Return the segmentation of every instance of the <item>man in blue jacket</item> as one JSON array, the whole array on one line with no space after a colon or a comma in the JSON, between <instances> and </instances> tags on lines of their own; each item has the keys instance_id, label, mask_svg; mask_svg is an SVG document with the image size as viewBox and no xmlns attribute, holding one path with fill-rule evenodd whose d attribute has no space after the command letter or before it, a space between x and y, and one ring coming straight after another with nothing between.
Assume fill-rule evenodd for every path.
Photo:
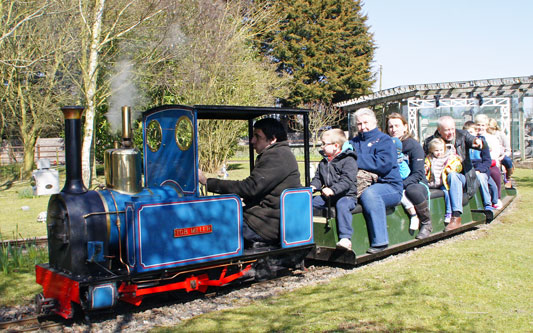
<instances>
[{"instance_id":1,"label":"man in blue jacket","mask_svg":"<svg viewBox=\"0 0 533 333\"><path fill-rule=\"evenodd\" d=\"M396 148L390 136L383 133L377 128L377 120L373 111L367 108L362 108L355 112L358 134L350 140L358 156L358 168L378 175L377 182L365 189L359 200L362 206L369 234L370 246L367 252L372 254L380 252L387 248L389 244L386 217L386 208L398 205L402 197L403 185L398 166Z\"/></svg>"}]
</instances>

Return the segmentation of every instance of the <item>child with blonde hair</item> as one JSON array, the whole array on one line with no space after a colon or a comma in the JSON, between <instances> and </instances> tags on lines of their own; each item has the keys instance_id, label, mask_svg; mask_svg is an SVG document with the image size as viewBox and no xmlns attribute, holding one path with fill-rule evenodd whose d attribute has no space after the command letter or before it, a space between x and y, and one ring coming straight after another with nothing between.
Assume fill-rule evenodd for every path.
<instances>
[{"instance_id":1,"label":"child with blonde hair","mask_svg":"<svg viewBox=\"0 0 533 333\"><path fill-rule=\"evenodd\" d=\"M490 176L494 181L497 187L498 193L498 199L497 204L492 207L498 209L502 209L501 194L501 183L500 160L501 146L498 138L495 136L487 132L489 125L489 119L487 115L483 114L478 114L475 118L475 123L477 128L477 132L478 136L484 138L489 148L491 158L492 162L490 168Z\"/></svg>"},{"instance_id":2,"label":"child with blonde hair","mask_svg":"<svg viewBox=\"0 0 533 333\"><path fill-rule=\"evenodd\" d=\"M339 248L346 250L351 250L351 239L353 231L351 210L355 209L357 201L357 179L358 167L356 162L357 156L351 145L347 141L345 134L341 129L332 129L327 131L323 132L321 139L322 143L321 148L321 153L324 157L318 166L317 171L311 182L311 188L315 191L320 191L320 195L313 197L313 207L322 208L326 208L328 200L335 206L338 225L339 242L335 245Z\"/></svg>"},{"instance_id":3,"label":"child with blonde hair","mask_svg":"<svg viewBox=\"0 0 533 333\"><path fill-rule=\"evenodd\" d=\"M462 162L460 157L451 149L447 149L445 141L440 138L433 138L428 145L428 154L425 160L425 172L429 187L443 190L446 206L445 223L449 223L451 219L452 213L451 204L449 196L449 186L447 180L448 174L452 172L460 173L462 170Z\"/></svg>"}]
</instances>

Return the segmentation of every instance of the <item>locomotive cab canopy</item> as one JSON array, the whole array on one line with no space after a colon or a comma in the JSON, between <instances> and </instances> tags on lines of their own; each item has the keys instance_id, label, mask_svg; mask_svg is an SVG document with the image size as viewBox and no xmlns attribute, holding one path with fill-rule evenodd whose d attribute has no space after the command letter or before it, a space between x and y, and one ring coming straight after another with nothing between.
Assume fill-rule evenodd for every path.
<instances>
[{"instance_id":1,"label":"locomotive cab canopy","mask_svg":"<svg viewBox=\"0 0 533 333\"><path fill-rule=\"evenodd\" d=\"M305 174L305 186L310 184L309 164L310 164L309 150L308 109L265 107L227 106L218 106L200 105L191 107L178 105L164 105L149 110L143 113L144 154L145 186L149 187L172 183L186 195L196 195L198 180L198 138L197 134L198 128L197 123L198 119L231 120L246 120L248 124L249 141L252 137L254 120L260 117L270 115L289 116L302 115L304 132L303 134ZM250 171L254 169L254 149L249 143L249 155Z\"/></svg>"}]
</instances>

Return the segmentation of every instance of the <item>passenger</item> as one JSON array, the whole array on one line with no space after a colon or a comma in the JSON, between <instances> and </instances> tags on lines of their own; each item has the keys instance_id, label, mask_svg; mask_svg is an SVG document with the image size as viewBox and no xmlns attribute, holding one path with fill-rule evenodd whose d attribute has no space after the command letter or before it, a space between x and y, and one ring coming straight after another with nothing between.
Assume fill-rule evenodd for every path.
<instances>
[{"instance_id":1,"label":"passenger","mask_svg":"<svg viewBox=\"0 0 533 333\"><path fill-rule=\"evenodd\" d=\"M372 254L380 252L387 248L389 243L386 216L386 207L394 207L401 201L403 187L396 158L396 150L391 138L378 130L376 118L374 112L366 107L355 112L358 130L358 134L350 140L358 155L358 168L378 175L377 182L371 185L360 195L359 202L361 203L369 234L370 246L367 252Z\"/></svg>"},{"instance_id":2,"label":"passenger","mask_svg":"<svg viewBox=\"0 0 533 333\"><path fill-rule=\"evenodd\" d=\"M497 187L490 175L490 171L491 159L488 145L484 144L482 151L470 150L470 157L477 176L480 183L481 192L485 210L494 210L493 206L497 203L498 198ZM472 135L477 136L477 129L475 123L471 121L467 121L463 126L463 129L468 131Z\"/></svg>"},{"instance_id":3,"label":"passenger","mask_svg":"<svg viewBox=\"0 0 533 333\"><path fill-rule=\"evenodd\" d=\"M404 180L408 177L411 172L408 163L408 158L402 153L403 146L402 142L397 137L392 137L394 143L396 147L397 153L397 161L401 178ZM410 230L418 230L419 226L419 220L415 209L413 203L406 197L404 189L402 196L401 203L404 208L407 212L410 217Z\"/></svg>"},{"instance_id":4,"label":"passenger","mask_svg":"<svg viewBox=\"0 0 533 333\"><path fill-rule=\"evenodd\" d=\"M392 113L387 118L387 129L390 136L398 138L402 141L402 152L407 158L411 172L407 178L403 179L403 186L404 190L402 199L402 203L411 217L411 223L414 219L419 220L421 225L420 230L416 238L421 239L426 238L431 234L432 230L431 216L429 208L427 185L425 174L424 165L425 154L423 149L419 142L409 134L407 122L403 116L397 113ZM414 205L414 209L410 208L406 201L410 201Z\"/></svg>"},{"instance_id":5,"label":"passenger","mask_svg":"<svg viewBox=\"0 0 533 333\"><path fill-rule=\"evenodd\" d=\"M446 180L450 190L450 199L452 210L452 216L451 221L446 228L446 231L461 227L461 217L463 209L462 200L463 202L463 189L465 189L469 198L473 196L479 186L479 182L471 163L468 151L472 148L479 150L482 146L482 140L471 135L467 131L455 129L455 120L449 116L444 116L438 119L438 128L432 136L425 139L424 144L424 151L428 154L428 143L435 138L442 138L461 159L463 164L462 173L451 172Z\"/></svg>"},{"instance_id":6,"label":"passenger","mask_svg":"<svg viewBox=\"0 0 533 333\"><path fill-rule=\"evenodd\" d=\"M511 177L514 171L513 162L511 156L512 152L509 139L502 130L501 131L496 120L490 117L489 121L489 125L487 129L487 132L495 136L499 139L500 143L500 156L499 158L501 165L505 167L505 174L504 182L506 188L512 188Z\"/></svg>"},{"instance_id":7,"label":"passenger","mask_svg":"<svg viewBox=\"0 0 533 333\"><path fill-rule=\"evenodd\" d=\"M452 216L452 207L451 207L449 191L450 187L447 181L449 174L454 173L460 173L462 170L462 165L460 157L451 149L447 149L447 146L443 139L439 138L433 138L428 144L428 154L425 160L425 172L429 187L432 188L441 189L444 193L446 210L445 217L445 223L450 223Z\"/></svg>"},{"instance_id":8,"label":"passenger","mask_svg":"<svg viewBox=\"0 0 533 333\"><path fill-rule=\"evenodd\" d=\"M351 250L351 239L353 231L351 210L355 209L357 201L357 185L356 176L358 172L357 160L357 156L352 147L347 141L345 134L341 129L332 129L322 133L322 149L321 153L324 157L318 166L317 172L311 182L312 191L319 190L322 194L313 198L313 207L322 208L327 207L327 201L331 199L331 204L336 206L336 214L340 241L336 245L340 249Z\"/></svg>"},{"instance_id":9,"label":"passenger","mask_svg":"<svg viewBox=\"0 0 533 333\"><path fill-rule=\"evenodd\" d=\"M500 155L500 143L498 138L486 132L489 124L489 118L484 114L477 114L475 119L478 135L484 137L485 141L489 148L492 161L490 168L490 175L496 184L498 191L498 202L495 207L497 209L502 209L501 194L501 180L500 163L499 159Z\"/></svg>"},{"instance_id":10,"label":"passenger","mask_svg":"<svg viewBox=\"0 0 533 333\"><path fill-rule=\"evenodd\" d=\"M255 166L249 177L239 181L227 180L212 178L207 179L200 169L199 172L199 183L206 185L207 191L223 194L232 193L236 194L243 198L245 204L244 211L243 236L245 240L245 247L250 247L256 242L271 244L280 244L280 196L284 189L300 187L300 175L297 162L288 145L286 132L280 122L272 118L265 118L255 122L251 143L258 155L255 162Z\"/></svg>"},{"instance_id":11,"label":"passenger","mask_svg":"<svg viewBox=\"0 0 533 333\"><path fill-rule=\"evenodd\" d=\"M396 137L392 137L392 139L395 145L396 149L397 157L397 161L401 178L404 179L408 177L411 172L411 171L408 164L408 158L402 153L403 146L402 142L397 138Z\"/></svg>"}]
</instances>

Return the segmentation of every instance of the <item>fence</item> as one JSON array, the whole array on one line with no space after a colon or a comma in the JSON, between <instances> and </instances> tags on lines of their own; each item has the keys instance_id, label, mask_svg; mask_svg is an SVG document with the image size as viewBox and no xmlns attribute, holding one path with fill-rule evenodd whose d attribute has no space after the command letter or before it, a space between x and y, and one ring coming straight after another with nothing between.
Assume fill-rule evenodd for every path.
<instances>
[{"instance_id":1,"label":"fence","mask_svg":"<svg viewBox=\"0 0 533 333\"><path fill-rule=\"evenodd\" d=\"M34 158L35 162L40 159L48 159L52 165L64 164L65 162L64 140L61 138L39 138L36 144ZM16 163L23 163L24 151L23 146L19 145L13 145L5 141L0 148L0 165L6 165Z\"/></svg>"}]
</instances>

